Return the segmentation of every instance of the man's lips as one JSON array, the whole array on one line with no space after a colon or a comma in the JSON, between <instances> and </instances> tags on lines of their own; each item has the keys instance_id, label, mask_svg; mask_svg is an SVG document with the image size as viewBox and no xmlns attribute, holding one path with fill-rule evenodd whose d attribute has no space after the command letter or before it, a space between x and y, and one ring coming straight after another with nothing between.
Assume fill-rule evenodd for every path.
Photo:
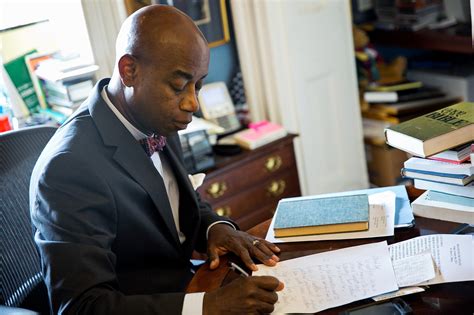
<instances>
[{"instance_id":1,"label":"man's lips","mask_svg":"<svg viewBox=\"0 0 474 315\"><path fill-rule=\"evenodd\" d=\"M190 122L191 124L191 121L175 121L175 124L182 129L185 129Z\"/></svg>"}]
</instances>

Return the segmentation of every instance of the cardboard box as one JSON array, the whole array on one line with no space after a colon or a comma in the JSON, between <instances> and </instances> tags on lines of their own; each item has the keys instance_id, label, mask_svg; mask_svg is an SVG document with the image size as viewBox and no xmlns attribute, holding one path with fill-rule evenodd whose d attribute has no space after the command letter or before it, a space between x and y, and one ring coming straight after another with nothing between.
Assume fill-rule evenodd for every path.
<instances>
[{"instance_id":1,"label":"cardboard box","mask_svg":"<svg viewBox=\"0 0 474 315\"><path fill-rule=\"evenodd\" d=\"M390 147L387 145L377 145L369 143L365 143L366 157L370 183L380 187L385 186L390 186L399 184L403 179L400 172L404 162L409 158L406 152Z\"/></svg>"}]
</instances>

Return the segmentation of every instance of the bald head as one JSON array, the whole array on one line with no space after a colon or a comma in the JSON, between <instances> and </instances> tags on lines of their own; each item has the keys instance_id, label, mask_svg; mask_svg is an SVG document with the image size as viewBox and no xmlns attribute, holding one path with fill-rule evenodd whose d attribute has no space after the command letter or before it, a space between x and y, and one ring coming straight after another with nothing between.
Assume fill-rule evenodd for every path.
<instances>
[{"instance_id":1,"label":"bald head","mask_svg":"<svg viewBox=\"0 0 474 315\"><path fill-rule=\"evenodd\" d=\"M209 48L204 37L192 20L182 12L171 6L153 5L141 9L129 17L124 23L118 36L116 45L117 55L115 68L107 88L108 95L115 107L137 128L146 134L158 133L164 136L185 128L192 118L192 114L200 108L197 96L208 71L209 61Z\"/></svg>"},{"instance_id":2,"label":"bald head","mask_svg":"<svg viewBox=\"0 0 474 315\"><path fill-rule=\"evenodd\" d=\"M172 6L160 5L151 5L138 10L126 19L121 28L116 41L116 62L125 54L149 58L151 53L156 54L157 50L161 50L168 49L170 45L180 44L184 41L192 41L201 40L207 44L206 40L201 32L190 17L179 10Z\"/></svg>"}]
</instances>

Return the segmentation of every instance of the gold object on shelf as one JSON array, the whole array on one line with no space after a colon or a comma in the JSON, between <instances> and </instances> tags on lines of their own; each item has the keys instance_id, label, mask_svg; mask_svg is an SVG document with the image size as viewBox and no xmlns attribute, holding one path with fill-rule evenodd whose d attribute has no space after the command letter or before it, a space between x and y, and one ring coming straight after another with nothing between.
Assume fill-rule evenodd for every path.
<instances>
[{"instance_id":1,"label":"gold object on shelf","mask_svg":"<svg viewBox=\"0 0 474 315\"><path fill-rule=\"evenodd\" d=\"M224 194L227 189L227 186L225 182L223 181L221 182L216 182L212 183L206 191L212 198L218 198Z\"/></svg>"}]
</instances>

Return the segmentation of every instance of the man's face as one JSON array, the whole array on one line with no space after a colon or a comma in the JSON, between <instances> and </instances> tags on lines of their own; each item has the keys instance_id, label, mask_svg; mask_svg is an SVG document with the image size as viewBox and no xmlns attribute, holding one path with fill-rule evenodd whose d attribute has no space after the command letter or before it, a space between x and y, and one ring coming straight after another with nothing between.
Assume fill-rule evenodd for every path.
<instances>
[{"instance_id":1,"label":"man's face","mask_svg":"<svg viewBox=\"0 0 474 315\"><path fill-rule=\"evenodd\" d=\"M135 119L146 132L151 132L166 136L179 130L185 129L192 119L192 114L196 112L199 108L197 96L204 79L208 72L209 56L209 50L205 42L200 39L194 42L175 43L168 45L169 49L162 49L158 52L149 54L156 57L151 60L138 60L138 74L137 81L133 88L133 95L130 110Z\"/></svg>"}]
</instances>

